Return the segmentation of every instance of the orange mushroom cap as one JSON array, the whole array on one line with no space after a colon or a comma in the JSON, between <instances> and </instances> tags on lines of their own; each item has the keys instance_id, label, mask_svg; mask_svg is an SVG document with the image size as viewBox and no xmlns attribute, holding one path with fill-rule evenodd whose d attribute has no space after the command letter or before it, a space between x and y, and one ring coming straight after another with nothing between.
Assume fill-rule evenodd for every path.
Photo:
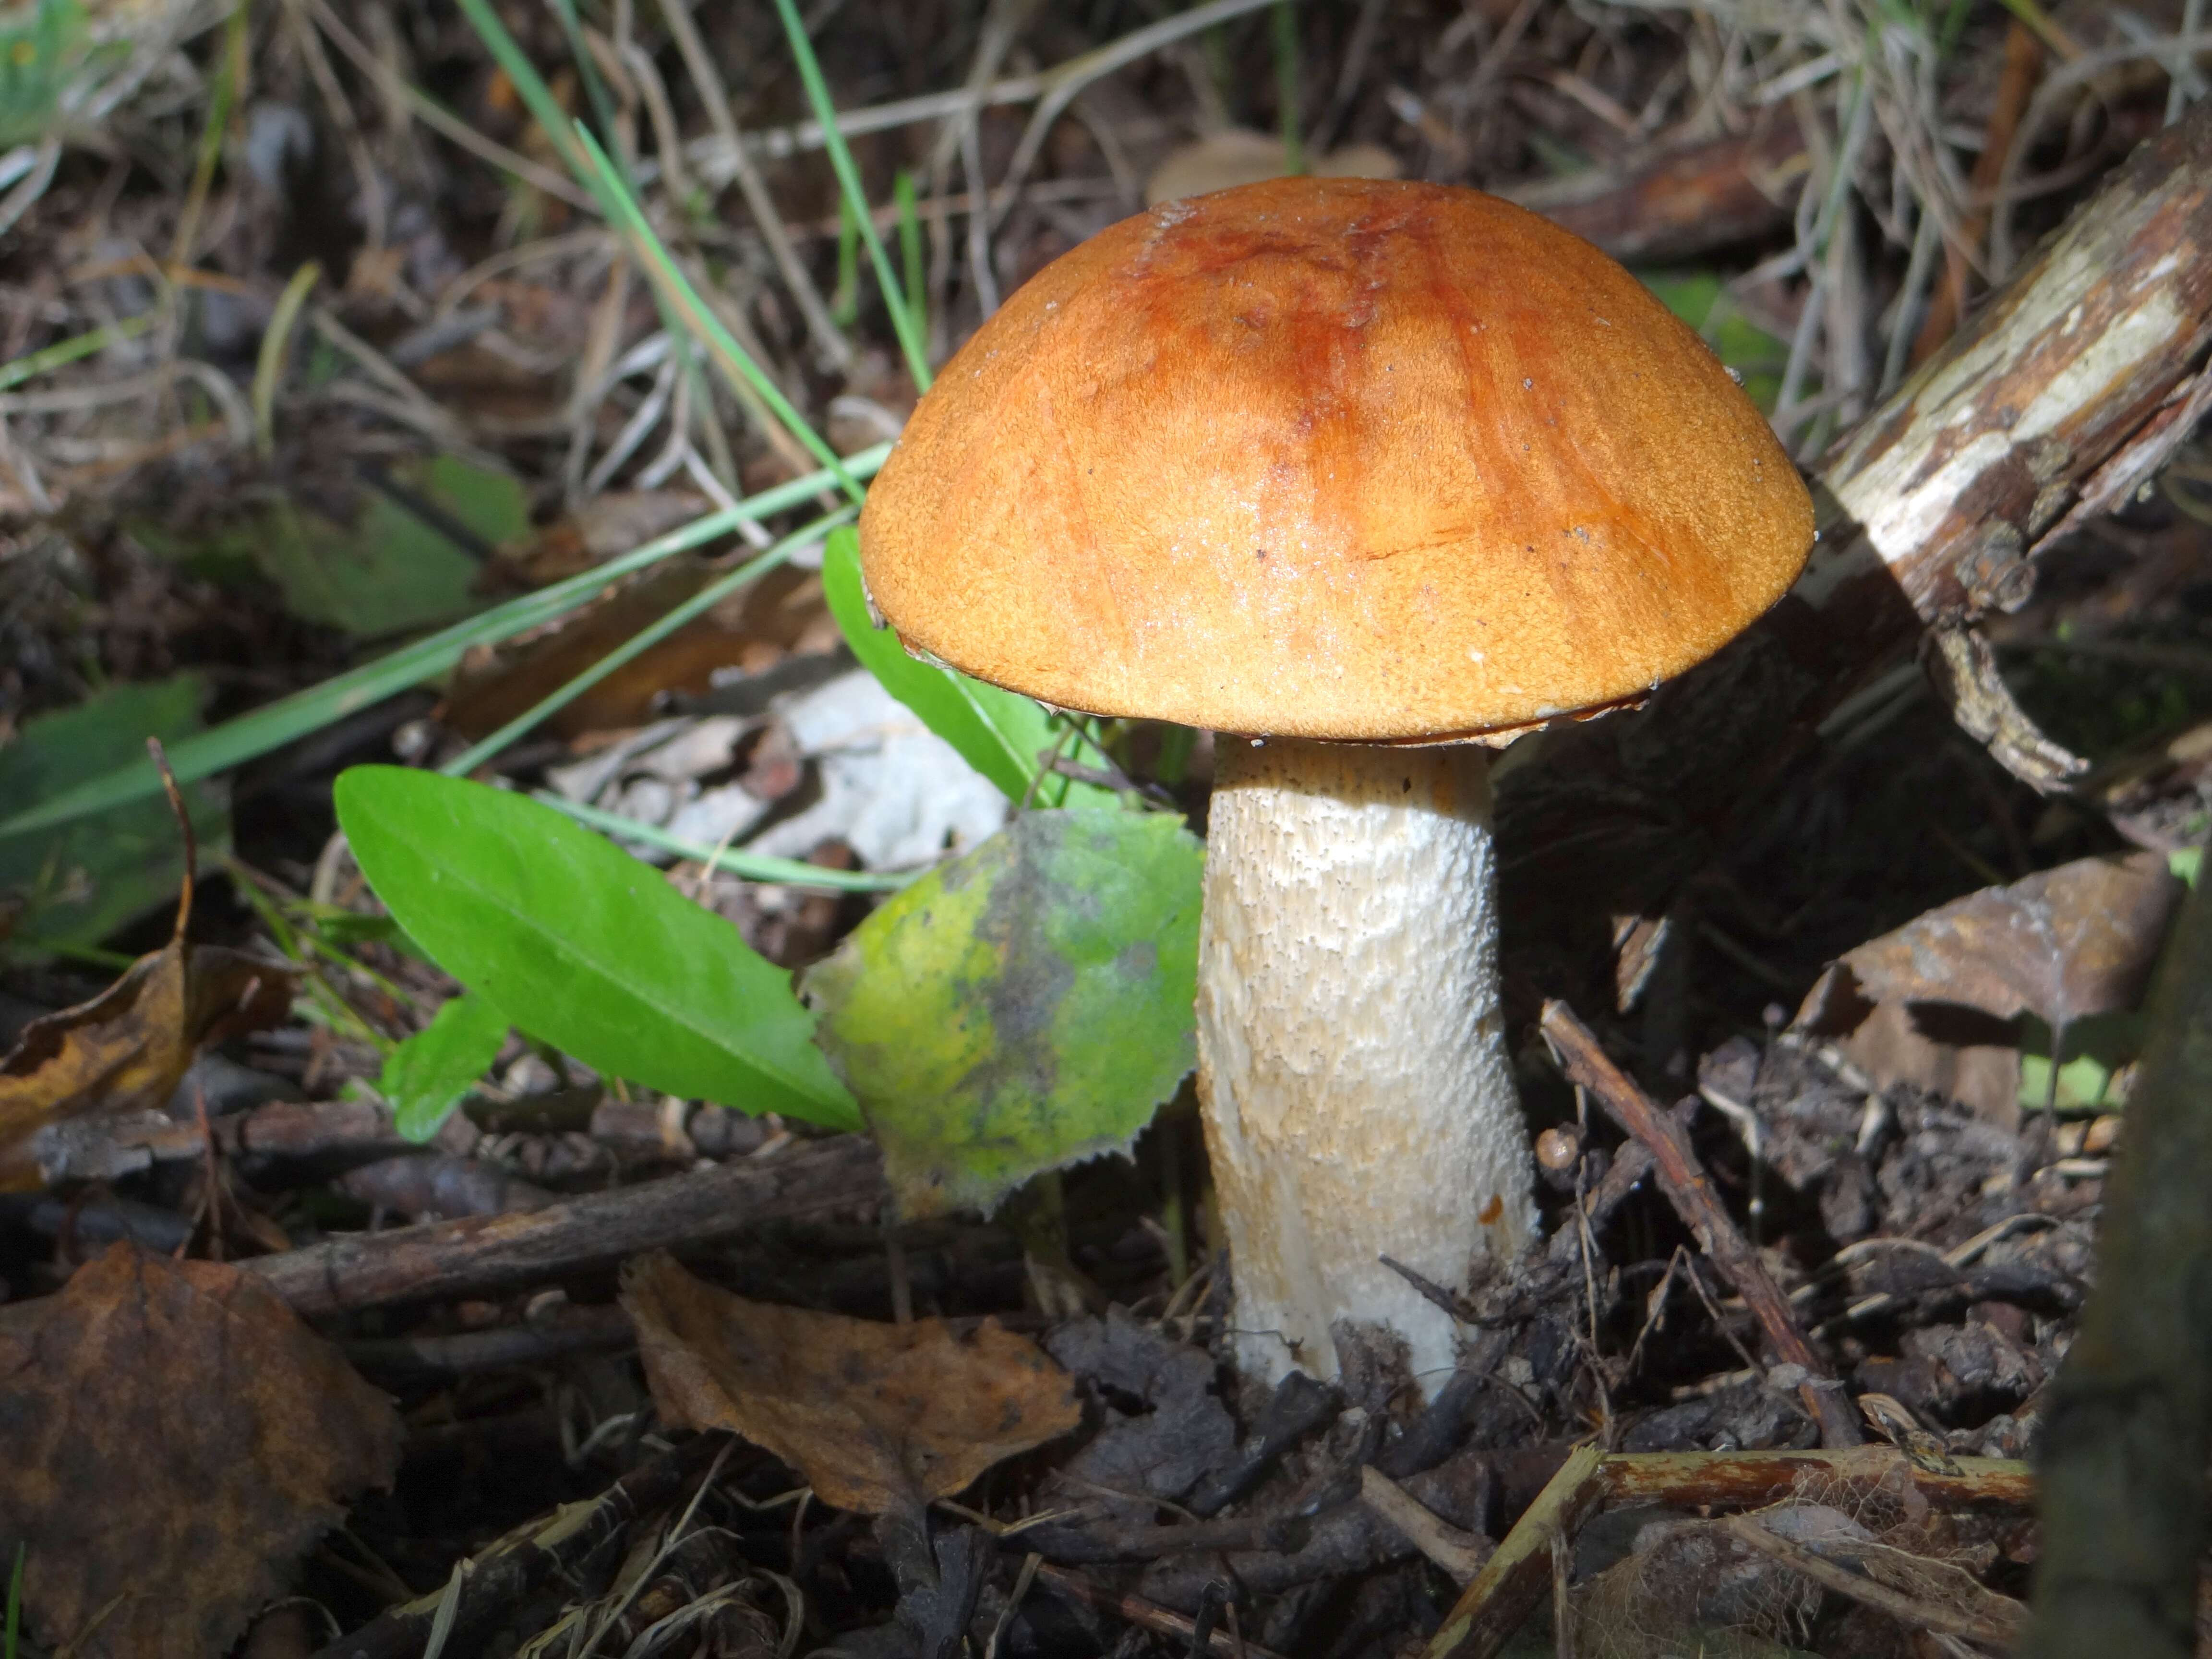
<instances>
[{"instance_id":1,"label":"orange mushroom cap","mask_svg":"<svg viewBox=\"0 0 2212 1659\"><path fill-rule=\"evenodd\" d=\"M1798 574L1814 538L1810 497L1765 422L1705 345L1626 271L1587 243L1528 211L1464 188L1365 179L1283 179L1166 204L1115 224L1045 268L975 333L921 401L868 496L860 525L864 572L874 601L907 642L980 678L1066 708L1264 735L1406 742L1493 735L1633 699L1716 650L1776 600Z\"/></svg>"}]
</instances>

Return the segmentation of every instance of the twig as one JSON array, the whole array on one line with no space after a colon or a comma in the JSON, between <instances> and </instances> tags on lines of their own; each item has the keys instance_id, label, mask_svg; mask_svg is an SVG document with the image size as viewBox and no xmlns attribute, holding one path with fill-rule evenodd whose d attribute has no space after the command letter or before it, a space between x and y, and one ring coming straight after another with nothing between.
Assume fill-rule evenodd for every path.
<instances>
[{"instance_id":1,"label":"twig","mask_svg":"<svg viewBox=\"0 0 2212 1659\"><path fill-rule=\"evenodd\" d=\"M1606 1460L1607 1502L1623 1504L1663 1504L1679 1507L1757 1508L1787 1498L1804 1482L1910 1483L1922 1498L1936 1508L2021 1510L2033 1505L2037 1487L2029 1465L2013 1460L1966 1457L1956 1458L1957 1474L1925 1470L1893 1446L1880 1443L1839 1450L1757 1451L1614 1454Z\"/></svg>"},{"instance_id":2,"label":"twig","mask_svg":"<svg viewBox=\"0 0 2212 1659\"><path fill-rule=\"evenodd\" d=\"M1427 1558L1456 1583L1464 1585L1470 1583L1492 1553L1487 1540L1464 1532L1442 1520L1375 1467L1367 1464L1361 1470L1361 1496L1365 1504L1396 1528Z\"/></svg>"},{"instance_id":3,"label":"twig","mask_svg":"<svg viewBox=\"0 0 2212 1659\"><path fill-rule=\"evenodd\" d=\"M1613 1065L1593 1036L1564 1003L1554 1000L1545 1006L1540 1024L1570 1080L1589 1090L1624 1131L1651 1149L1662 1188L1706 1253L1745 1297L1778 1358L1807 1372L1798 1391L1809 1413L1820 1425L1824 1445L1834 1449L1863 1443L1859 1425L1826 1364L1815 1354L1799 1328L1787 1300L1716 1198L1685 1133Z\"/></svg>"},{"instance_id":4,"label":"twig","mask_svg":"<svg viewBox=\"0 0 2212 1659\"><path fill-rule=\"evenodd\" d=\"M727 1237L760 1224L873 1200L879 1189L880 1165L875 1148L860 1137L837 1137L780 1157L725 1165L593 1194L526 1212L416 1225L379 1233L340 1235L321 1243L240 1264L274 1288L299 1313L312 1316L397 1302L468 1295L531 1284L647 1250Z\"/></svg>"}]
</instances>

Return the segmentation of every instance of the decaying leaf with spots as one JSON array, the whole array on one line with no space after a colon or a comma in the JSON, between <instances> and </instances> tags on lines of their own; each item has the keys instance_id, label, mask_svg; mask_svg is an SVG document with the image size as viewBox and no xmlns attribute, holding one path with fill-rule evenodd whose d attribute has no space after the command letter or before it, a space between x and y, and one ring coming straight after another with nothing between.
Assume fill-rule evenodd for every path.
<instances>
[{"instance_id":1,"label":"decaying leaf with spots","mask_svg":"<svg viewBox=\"0 0 2212 1659\"><path fill-rule=\"evenodd\" d=\"M823 1503L865 1513L881 1513L902 1498L945 1497L959 1492L995 1463L1074 1429L1082 1416L1070 1379L1028 1338L1004 1330L990 1319L965 1332L936 1318L897 1326L749 1301L699 1281L664 1253L637 1258L624 1270L623 1304L633 1320L655 1404L664 1422L697 1428L726 1428L773 1453L801 1474Z\"/></svg>"},{"instance_id":2,"label":"decaying leaf with spots","mask_svg":"<svg viewBox=\"0 0 2212 1659\"><path fill-rule=\"evenodd\" d=\"M817 1039L863 1109L902 1213L921 1217L969 1205L987 1208L1029 1176L1127 1146L1194 1064L1194 1012L1202 847L1176 817L1139 812L1040 811L1020 813L1003 833L910 886L870 916L831 957L806 974L801 993L822 1018Z\"/></svg>"},{"instance_id":3,"label":"decaying leaf with spots","mask_svg":"<svg viewBox=\"0 0 2212 1659\"><path fill-rule=\"evenodd\" d=\"M225 1651L257 1607L284 1590L286 1566L340 1517L347 1498L390 1481L397 1467L400 1426L393 1407L256 1279L222 1263L170 1261L120 1243L77 1272L58 1295L7 1310L0 1340L0 1540L24 1545L27 1626L40 1639L85 1659L200 1659Z\"/></svg>"},{"instance_id":4,"label":"decaying leaf with spots","mask_svg":"<svg viewBox=\"0 0 2212 1659\"><path fill-rule=\"evenodd\" d=\"M162 949L141 957L100 997L30 1022L0 1063L0 1189L20 1189L40 1185L37 1167L28 1153L29 1136L48 1121L91 1114L162 1108L200 1048L242 1032L275 1026L288 1016L295 987L288 969L224 947L194 946L187 938L195 883L192 830L166 768L171 802L184 833L186 867L173 936Z\"/></svg>"}]
</instances>

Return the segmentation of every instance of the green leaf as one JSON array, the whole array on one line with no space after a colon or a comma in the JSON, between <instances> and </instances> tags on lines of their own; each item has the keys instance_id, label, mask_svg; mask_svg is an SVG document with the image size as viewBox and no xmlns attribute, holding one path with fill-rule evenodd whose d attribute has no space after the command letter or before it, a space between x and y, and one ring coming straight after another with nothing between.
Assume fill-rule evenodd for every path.
<instances>
[{"instance_id":1,"label":"green leaf","mask_svg":"<svg viewBox=\"0 0 2212 1659\"><path fill-rule=\"evenodd\" d=\"M676 1095L849 1129L859 1125L855 1107L811 1041L813 1021L792 993L788 975L748 948L731 924L675 892L656 871L541 803L476 783L392 767L354 767L340 775L334 790L339 819L364 872L400 923L447 972L503 1009L519 1027L601 1072Z\"/></svg>"},{"instance_id":2,"label":"green leaf","mask_svg":"<svg viewBox=\"0 0 2212 1659\"><path fill-rule=\"evenodd\" d=\"M23 902L10 933L9 948L24 953L91 946L137 915L159 905L173 905L184 872L184 849L176 821L166 801L157 797L39 832L0 836L0 902L10 896ZM0 802L26 801L59 793L112 769L144 757L149 735L172 742L198 732L202 683L192 674L161 682L114 686L74 707L29 720L15 743L0 751ZM231 822L219 791L204 786L185 788L185 796L204 857L217 854L228 845Z\"/></svg>"},{"instance_id":3,"label":"green leaf","mask_svg":"<svg viewBox=\"0 0 2212 1659\"><path fill-rule=\"evenodd\" d=\"M390 471L395 488L426 510L416 511L384 489L362 485L349 518L336 517L292 496L277 497L197 543L184 545L149 523L132 526L139 540L198 572L216 576L243 565L256 568L278 588L292 614L361 636L382 635L446 622L481 605L472 589L481 570L477 561L441 527L440 521L466 530L488 546L517 539L530 529L526 502L516 478L441 455L425 462L396 463Z\"/></svg>"},{"instance_id":4,"label":"green leaf","mask_svg":"<svg viewBox=\"0 0 2212 1659\"><path fill-rule=\"evenodd\" d=\"M496 1060L509 1030L509 1018L489 999L475 993L465 993L445 1002L426 1028L404 1041L386 1058L377 1087L392 1109L398 1133L416 1143L432 1139L471 1087Z\"/></svg>"},{"instance_id":5,"label":"green leaf","mask_svg":"<svg viewBox=\"0 0 2212 1659\"><path fill-rule=\"evenodd\" d=\"M1029 811L967 855L925 876L872 915L831 957L806 973L802 991L823 1020L817 1039L861 1103L903 1213L920 1217L963 1206L988 1207L1030 1176L1128 1145L1194 1064L1194 1006L1203 848L1176 817L1164 814Z\"/></svg>"},{"instance_id":6,"label":"green leaf","mask_svg":"<svg viewBox=\"0 0 2212 1659\"><path fill-rule=\"evenodd\" d=\"M1112 791L1051 775L1032 791L1040 752L1065 744L1065 734L1043 706L1028 697L911 657L892 630L876 625L870 614L859 561L857 534L848 528L828 536L822 574L827 603L859 661L896 698L1012 799L1053 806L1119 808L1119 799ZM1079 744L1076 753L1088 763L1099 759L1096 749Z\"/></svg>"}]
</instances>

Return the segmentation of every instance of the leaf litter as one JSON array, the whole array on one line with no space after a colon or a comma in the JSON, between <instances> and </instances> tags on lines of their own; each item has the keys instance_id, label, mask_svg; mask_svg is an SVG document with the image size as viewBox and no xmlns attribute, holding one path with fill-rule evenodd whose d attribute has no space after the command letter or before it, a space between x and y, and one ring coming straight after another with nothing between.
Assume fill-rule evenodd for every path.
<instances>
[{"instance_id":1,"label":"leaf litter","mask_svg":"<svg viewBox=\"0 0 2212 1659\"><path fill-rule=\"evenodd\" d=\"M354 1497L390 1482L398 1465L402 1426L392 1403L252 1277L223 1263L168 1260L118 1243L76 1273L59 1295L15 1310L0 1325L0 1421L6 1422L9 1455L0 1462L0 1532L25 1548L29 1629L43 1641L95 1659L197 1659L225 1650L260 1607L286 1588L288 1566L342 1518Z\"/></svg>"},{"instance_id":2,"label":"leaf litter","mask_svg":"<svg viewBox=\"0 0 2212 1659\"><path fill-rule=\"evenodd\" d=\"M882 1514L913 1494L939 1498L961 1492L993 1465L1068 1432L1082 1420L1070 1381L1031 1340L988 1321L963 1333L935 1318L889 1325L753 1302L699 1281L663 1254L635 1259L624 1272L623 1303L637 1329L646 1372L663 1420L678 1426L730 1429L775 1454L799 1473L823 1503L866 1514Z\"/></svg>"},{"instance_id":3,"label":"leaf litter","mask_svg":"<svg viewBox=\"0 0 2212 1659\"><path fill-rule=\"evenodd\" d=\"M1724 1461L1732 1448L1808 1448L1801 1384L1537 1053L1521 1081L1535 1122L1559 1132L1552 1246L1507 1283L1454 1288L1474 1316L1462 1376L1419 1412L1377 1357L1338 1392L1254 1398L1215 1363L1229 1267L1210 1251L1202 1164L1185 1104L1129 1139L1186 1062L1158 1005L1095 1013L1107 1066L1072 1090L1063 1031L1000 1077L958 1062L961 1023L1007 963L1096 962L1070 939L940 927L925 948L908 898L743 881L703 854L725 847L902 877L952 853L988 863L1074 805L1186 836L1124 810L1132 784L1203 819L1205 738L1066 721L908 656L869 623L848 536L661 643L495 761L524 788L594 775L573 799L678 836L634 872L732 923L757 954L834 983L836 957L986 962L905 1043L853 1050L854 1090L912 1188L1043 1099L1081 1094L1070 1132L994 1140L980 1191L1103 1146L1100 1157L1023 1193L1018 1229L927 1200L895 1209L873 1182L684 1254L781 1333L798 1316L1031 1339L1084 1422L986 1468L987 1426L932 1465L980 1473L929 1510L896 1492L874 1526L813 1499L795 1510L785 1458L653 1417L608 1260L585 1251L488 1289L322 1317L343 1355L397 1396L406 1422L391 1497L356 1500L347 1539L300 1564L296 1578L349 1627L495 1653L581 1640L641 1653L693 1636L732 1652L1400 1651L1565 1467L1566 1442ZM1541 994L1614 1010L1601 1035L1663 1100L1696 1088L1690 1139L1813 1340L1861 1399L1886 1395L1972 1483L2031 1446L2089 1274L2088 1243L2171 890L2123 842L2165 850L2202 838L2202 538L2184 483L2039 556L2043 590L1989 620L2020 696L2078 747L2111 757L2087 788L2047 809L1969 757L1915 693L1853 712L1726 823L1739 787L1717 724L1686 754L1630 744L1633 784L1534 834L1540 764L1500 781L1509 901L1552 907L1508 932L1522 1038ZM603 234L525 181L554 153L467 37L433 32L406 3L369 48L308 7L286 62L240 64L243 104L205 202L166 265L182 191L106 192L74 153L0 210L30 215L1 268L10 356L77 331L94 344L27 380L0 454L9 570L0 762L104 680L205 674L222 714L312 683L380 647L347 638L484 605L623 553L698 501L772 487L806 469L750 409L678 374L643 289ZM1627 256L1750 383L1808 459L1914 351L1927 289L1981 268L1912 259L1913 220L1951 227L1995 199L1996 270L2164 114L2156 51L2058 8L2063 38L2142 70L2091 96L2061 52L2004 186L1928 160L1979 133L1999 161L1984 72L2011 51L1993 7L1938 54L1863 57L1814 8L1783 7L1736 56L1683 51L1711 8L1654 17L1483 2L1357 27L1368 9L1304 9L1304 62L1268 57L1270 30L1236 19L1091 76L1097 41L988 28L908 44L919 88L1062 62L1079 118L1024 138L1019 76L915 141L939 154L901 191L898 167L921 166L897 134L852 138L933 327L953 343L1002 293L1180 166L1289 167L1268 91L1300 79L1309 163L1503 187ZM441 694L331 708L354 721L234 780L242 847L270 875L268 926L309 994L272 1030L191 1032L191 974L155 951L83 1027L55 1165L100 1173L0 1204L0 1265L21 1320L108 1270L103 1229L164 1226L225 1247L493 1250L524 1212L716 1173L798 1180L824 1147L799 1115L747 1115L747 1084L663 1094L655 1043L495 1046L493 1005L397 949L350 848L327 838L330 774L349 760L448 763L744 550L478 652ZM1939 1626L1862 1598L1985 1613L2021 1592L2033 1535L2002 1505L1964 1516L1879 1480L1813 1481L1727 1522L1678 1490L1609 1568L1590 1522L1565 1586L1583 1652L1799 1650L1887 1656ZM588 33L599 92L654 134L636 175L653 191L726 192L693 228L712 281L842 451L891 436L912 405L865 281L835 288L840 217L782 222L830 333L755 221L714 110L744 124L766 200L812 201L826 173L766 84L746 12L700 19L719 92L641 14ZM74 35L8 112L27 145L104 86L153 88L132 137L186 157L231 49L212 34L155 73L178 20L88 56ZM261 322L305 247L353 344L312 317L272 382L253 383ZM364 476L465 509L436 471L494 453L516 500L457 541ZM459 89L441 112L502 161L492 188L394 115L405 77ZM140 906L174 890L88 818L71 854L85 881ZM883 71L854 46L907 26L866 3L816 30L840 96ZM45 1016L94 1005L69 957L10 963L3 992ZM821 1391L807 1455L842 1469L869 1389ZM2061 1030L2057 1125L2015 1133ZM588 1000L544 973L517 994L518 1024ZM211 1182L268 1229L194 1233ZM401 1160L379 1078L435 1145ZM1091 1311L1043 1296L1036 1252L1051 1248ZM160 1085L200 1054L207 1123ZM285 1580L299 1530L264 1547L259 1586ZM216 906L201 963L242 942ZM2123 662L2148 628L2172 673ZM979 256L959 190L993 204ZM278 1087L230 1097L216 1062Z\"/></svg>"},{"instance_id":4,"label":"leaf litter","mask_svg":"<svg viewBox=\"0 0 2212 1659\"><path fill-rule=\"evenodd\" d=\"M0 1062L0 1188L36 1188L40 1178L28 1143L42 1127L87 1114L118 1115L165 1107L199 1051L241 1033L278 1025L289 1016L295 981L289 969L264 957L220 946L196 945L188 936L196 887L193 828L173 779L168 781L169 805L183 844L183 884L171 938L165 946L140 958L100 996L27 1022Z\"/></svg>"}]
</instances>

